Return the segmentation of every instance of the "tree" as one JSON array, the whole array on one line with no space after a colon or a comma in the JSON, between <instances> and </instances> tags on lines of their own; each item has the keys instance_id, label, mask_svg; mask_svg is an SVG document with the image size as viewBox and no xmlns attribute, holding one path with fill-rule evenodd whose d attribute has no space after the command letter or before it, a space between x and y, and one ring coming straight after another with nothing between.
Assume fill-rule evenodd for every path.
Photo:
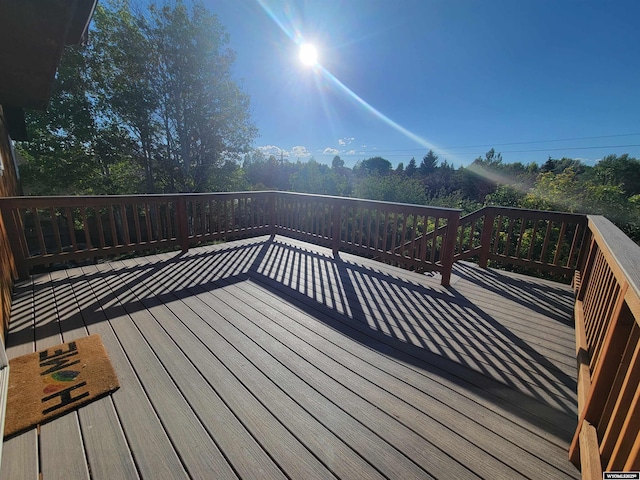
<instances>
[{"instance_id":1,"label":"tree","mask_svg":"<svg viewBox=\"0 0 640 480\"><path fill-rule=\"evenodd\" d=\"M358 183L355 189L355 196L358 198L365 198L375 200L423 205L425 204L426 200L424 189L419 179L406 177L397 175L389 175L385 176L370 176L363 179Z\"/></svg>"},{"instance_id":2,"label":"tree","mask_svg":"<svg viewBox=\"0 0 640 480\"><path fill-rule=\"evenodd\" d=\"M342 177L330 169L327 165L319 163L315 159L311 158L308 162L301 164L299 170L290 176L291 190L304 193L323 194L333 195L340 194L341 182Z\"/></svg>"},{"instance_id":3,"label":"tree","mask_svg":"<svg viewBox=\"0 0 640 480\"><path fill-rule=\"evenodd\" d=\"M99 174L88 177L101 180L93 193L111 193L109 185L117 187L122 184L147 192L204 191L221 184L219 176L236 174L227 164L238 160L248 149L257 132L249 117L249 100L230 76L235 53L228 49L228 36L216 17L197 1L187 7L182 0L159 7L152 6L145 12L133 12L127 0L122 0L110 4L98 5L94 17L92 42L87 50L77 50L78 58L66 69L64 57L58 75L52 104L62 103L60 109L53 108L52 115L64 115L67 121L60 124L54 116L45 127L49 140L59 137L58 145L75 145L79 155L73 156L68 171L84 162L98 165ZM42 149L26 146L28 162L42 163ZM137 181L115 182L110 179L117 164L116 172L139 177ZM77 174L68 190L86 190Z\"/></svg>"},{"instance_id":4,"label":"tree","mask_svg":"<svg viewBox=\"0 0 640 480\"><path fill-rule=\"evenodd\" d=\"M150 68L156 68L156 87L162 97L159 110L164 126L161 142L167 153L166 157L174 172L179 174L175 189L181 191L203 191L207 189L214 170L228 160L238 160L241 154L246 153L257 132L249 119L249 99L231 78L231 67L235 59L235 54L227 48L229 38L216 16L210 13L202 3L194 3L190 10L179 0L173 5L150 9L150 19L145 30L155 46L155 59Z\"/></svg>"},{"instance_id":5,"label":"tree","mask_svg":"<svg viewBox=\"0 0 640 480\"><path fill-rule=\"evenodd\" d=\"M580 160L573 159L564 157L561 159L554 159L550 157L547 160L540 169L542 173L543 172L551 172L557 174L563 173L566 169L571 168L578 174L584 173L585 167Z\"/></svg>"},{"instance_id":6,"label":"tree","mask_svg":"<svg viewBox=\"0 0 640 480\"><path fill-rule=\"evenodd\" d=\"M426 176L432 173L437 169L438 163L438 156L432 151L434 150L429 150L427 154L423 158L421 163L419 169L421 175Z\"/></svg>"},{"instance_id":7,"label":"tree","mask_svg":"<svg viewBox=\"0 0 640 480\"><path fill-rule=\"evenodd\" d=\"M95 121L95 108L86 92L91 90L91 79L88 73L87 60L81 47L71 47L65 49L52 90L52 95L47 112L26 111L26 117L28 128L29 141L19 143L18 149L27 162L21 166L22 180L26 192L32 194L74 194L115 193L111 179L111 160L108 147L113 137L112 132L101 132Z\"/></svg>"},{"instance_id":8,"label":"tree","mask_svg":"<svg viewBox=\"0 0 640 480\"><path fill-rule=\"evenodd\" d=\"M406 176L411 177L416 173L417 169L416 161L413 157L409 162L405 170L405 172Z\"/></svg>"},{"instance_id":9,"label":"tree","mask_svg":"<svg viewBox=\"0 0 640 480\"><path fill-rule=\"evenodd\" d=\"M612 186L617 185L621 187L626 196L631 196L640 194L640 160L630 157L627 153L620 156L614 155L608 155L598 162L593 169L593 175L595 179L599 184Z\"/></svg>"},{"instance_id":10,"label":"tree","mask_svg":"<svg viewBox=\"0 0 640 480\"><path fill-rule=\"evenodd\" d=\"M363 175L386 175L390 173L392 168L391 162L381 157L372 157L362 161L357 165L357 171Z\"/></svg>"},{"instance_id":11,"label":"tree","mask_svg":"<svg viewBox=\"0 0 640 480\"><path fill-rule=\"evenodd\" d=\"M339 157L341 156L335 155L332 161L332 169L337 170L338 170L344 167L344 160L343 160Z\"/></svg>"}]
</instances>

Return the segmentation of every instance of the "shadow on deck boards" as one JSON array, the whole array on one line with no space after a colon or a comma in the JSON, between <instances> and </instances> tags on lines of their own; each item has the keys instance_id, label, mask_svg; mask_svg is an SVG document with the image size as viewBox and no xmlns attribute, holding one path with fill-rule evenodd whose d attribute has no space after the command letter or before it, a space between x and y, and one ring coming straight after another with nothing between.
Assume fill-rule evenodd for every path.
<instances>
[{"instance_id":1,"label":"shadow on deck boards","mask_svg":"<svg viewBox=\"0 0 640 480\"><path fill-rule=\"evenodd\" d=\"M126 307L142 308L141 296L153 304L169 303L193 295L190 284L209 291L248 281L354 341L431 377L440 378L501 407L565 441L570 442L575 426L575 379L570 373L574 368L553 362L532 345L534 341L521 338L522 324L511 328L507 306L503 314L481 307L467 293L462 283L470 283L491 293L485 300L490 303L498 297L524 308L524 316L536 314L547 319L548 330L531 334L548 337L555 321L565 328L571 318L571 296L566 289L538 283L465 264L457 265L454 272L460 280L447 289L425 276L395 274L385 265L379 268L358 263L349 254L336 259L321 249L308 249L298 243L263 238L228 247L223 245L171 256L166 259L140 259L140 264L115 267L83 276L87 281L93 277L118 276L120 286L102 297L102 307L97 301L89 307L92 311L108 310L118 297L132 303ZM32 341L46 335L46 324L34 326L13 324L12 344ZM51 288L50 282L35 280L35 295L46 295ZM151 295L153 284L161 282L171 287L171 293ZM65 332L65 324L75 324L74 314L59 313L60 328ZM260 299L254 297L251 301L259 309ZM147 289L136 288L141 283L152 285ZM555 347L551 341L547 348L552 353ZM86 314L85 319L100 317Z\"/></svg>"}]
</instances>

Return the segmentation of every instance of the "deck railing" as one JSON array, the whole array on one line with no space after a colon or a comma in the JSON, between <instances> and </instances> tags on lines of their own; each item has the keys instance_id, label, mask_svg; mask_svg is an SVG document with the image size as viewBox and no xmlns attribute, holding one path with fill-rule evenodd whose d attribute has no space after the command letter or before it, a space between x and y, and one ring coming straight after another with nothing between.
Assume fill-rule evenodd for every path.
<instances>
[{"instance_id":1,"label":"deck railing","mask_svg":"<svg viewBox=\"0 0 640 480\"><path fill-rule=\"evenodd\" d=\"M19 277L26 277L29 267L90 259L96 257L107 257L128 252L179 247L186 251L191 245L206 241L264 234L269 232L269 192L244 192L240 193L110 196L47 197L16 197L0 199L0 206L6 224Z\"/></svg>"},{"instance_id":2,"label":"deck railing","mask_svg":"<svg viewBox=\"0 0 640 480\"><path fill-rule=\"evenodd\" d=\"M456 261L476 257L480 266L485 268L490 260L494 266L507 264L572 277L578 262L586 226L586 216L578 214L490 206L485 207L462 218L460 224L454 257Z\"/></svg>"},{"instance_id":3,"label":"deck railing","mask_svg":"<svg viewBox=\"0 0 640 480\"><path fill-rule=\"evenodd\" d=\"M585 245L587 253L584 257L575 276L574 287L576 294L575 314L578 369L578 425L570 450L570 458L575 465L582 466L583 479L601 479L603 471L640 471L640 248L606 218L597 216L589 216L588 239Z\"/></svg>"},{"instance_id":4,"label":"deck railing","mask_svg":"<svg viewBox=\"0 0 640 480\"><path fill-rule=\"evenodd\" d=\"M586 223L585 215L495 207L486 207L460 219L460 210L348 198L280 192L236 192L197 194L60 197L17 197L0 199L0 204L10 240L18 276L25 277L30 267L111 256L128 252L180 246L184 252L191 246L202 242L260 235L269 233L289 236L332 248L335 253L342 250L418 271L436 271L442 273L442 284L448 285L453 262L475 257L481 266L509 264L571 277L577 265Z\"/></svg>"},{"instance_id":5,"label":"deck railing","mask_svg":"<svg viewBox=\"0 0 640 480\"><path fill-rule=\"evenodd\" d=\"M442 275L442 283L448 285L453 261L452 252L460 211L455 209L439 208L405 204L347 198L277 192L275 196L275 233L293 237L332 248L334 252L345 251L372 258L392 264L421 271L439 271Z\"/></svg>"},{"instance_id":6,"label":"deck railing","mask_svg":"<svg viewBox=\"0 0 640 480\"><path fill-rule=\"evenodd\" d=\"M448 283L453 260L452 253L459 214L457 210L335 197L278 192L241 192L237 193L69 197L19 197L0 199L0 207L8 225L18 276L25 277L30 267L100 257L107 257L128 252L180 246L184 252L192 245L202 242L270 234L279 234L298 238L332 248L335 254L341 250L372 257L406 267L441 272L444 285ZM431 231L430 240L424 235Z\"/></svg>"}]
</instances>

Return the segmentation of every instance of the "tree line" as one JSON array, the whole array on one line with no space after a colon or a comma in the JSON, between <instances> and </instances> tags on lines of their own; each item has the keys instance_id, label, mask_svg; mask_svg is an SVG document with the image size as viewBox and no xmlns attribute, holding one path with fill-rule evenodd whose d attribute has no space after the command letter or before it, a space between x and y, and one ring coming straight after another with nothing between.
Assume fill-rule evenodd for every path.
<instances>
[{"instance_id":1,"label":"tree line","mask_svg":"<svg viewBox=\"0 0 640 480\"><path fill-rule=\"evenodd\" d=\"M239 184L246 189L276 189L310 193L349 196L387 201L457 208L469 213L485 205L495 205L512 207L605 215L619 226L636 241L640 243L640 160L627 155L607 155L591 167L577 159L565 158L557 159L549 158L543 163L504 162L501 154L492 149L482 157L478 157L469 165L456 168L430 150L418 163L413 157L405 166L402 161L394 169L390 161L381 157L373 157L357 162L353 168L347 168L339 156L334 157L331 167L313 160L294 163L271 156L267 158L259 152L247 157L238 171Z\"/></svg>"},{"instance_id":2,"label":"tree line","mask_svg":"<svg viewBox=\"0 0 640 480\"><path fill-rule=\"evenodd\" d=\"M627 155L608 155L591 167L573 158L549 159L542 163L504 162L501 154L492 149L466 166L456 168L429 150L420 161L412 158L395 166L381 156L363 159L350 169L338 155L329 166L313 159L303 162L268 156L252 147L258 131L251 121L249 99L230 74L235 55L228 47L229 37L219 20L201 2L185 3L181 0L160 6L152 4L143 10L135 10L127 0L114 0L109 3L100 2L93 17L90 46L65 48L47 112L28 112L29 141L17 145L24 162L21 167L23 185L28 194L117 194L228 191L273 189L458 208L467 213L487 204L606 215L640 243L640 161Z\"/></svg>"}]
</instances>

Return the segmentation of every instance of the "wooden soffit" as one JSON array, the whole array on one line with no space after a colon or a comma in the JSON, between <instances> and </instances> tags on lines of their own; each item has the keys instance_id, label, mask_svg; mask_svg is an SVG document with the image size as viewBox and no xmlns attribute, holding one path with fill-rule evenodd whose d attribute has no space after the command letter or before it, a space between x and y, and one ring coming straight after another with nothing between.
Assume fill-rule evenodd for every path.
<instances>
[{"instance_id":1,"label":"wooden soffit","mask_svg":"<svg viewBox=\"0 0 640 480\"><path fill-rule=\"evenodd\" d=\"M94 10L97 0L0 0L0 104L15 107L45 109L49 100L56 71L65 45L83 44L86 40L88 25Z\"/></svg>"}]
</instances>

